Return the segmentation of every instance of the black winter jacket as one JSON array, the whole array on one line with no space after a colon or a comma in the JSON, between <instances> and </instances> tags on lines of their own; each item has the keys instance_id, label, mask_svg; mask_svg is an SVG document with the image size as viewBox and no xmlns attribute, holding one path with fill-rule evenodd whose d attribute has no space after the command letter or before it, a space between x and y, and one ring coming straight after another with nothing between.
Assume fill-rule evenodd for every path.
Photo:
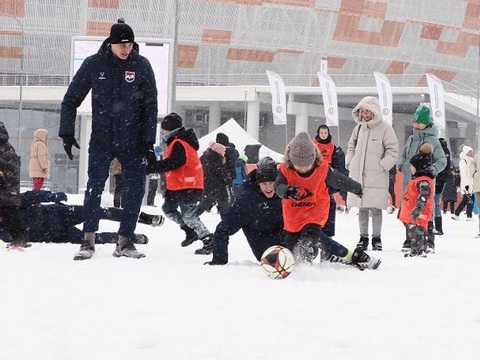
<instances>
[{"instance_id":1,"label":"black winter jacket","mask_svg":"<svg viewBox=\"0 0 480 360\"><path fill-rule=\"evenodd\" d=\"M74 135L77 109L91 89L92 91L92 125L91 142L105 149L127 149L136 148L143 143L154 143L156 136L157 114L157 92L154 74L148 59L140 55L138 51L138 44L134 43L134 48L127 60L121 60L114 57L107 38L103 43L97 54L87 57L75 75L65 95L62 103L59 136Z\"/></svg>"},{"instance_id":2,"label":"black winter jacket","mask_svg":"<svg viewBox=\"0 0 480 360\"><path fill-rule=\"evenodd\" d=\"M224 158L213 150L207 149L200 158L203 167L204 175L204 198L215 201L222 200L226 201L229 196L228 187L231 182L230 179L230 171L223 162Z\"/></svg>"},{"instance_id":3,"label":"black winter jacket","mask_svg":"<svg viewBox=\"0 0 480 360\"><path fill-rule=\"evenodd\" d=\"M256 183L256 169L249 174L249 178L242 184L244 188L240 195L235 201L232 206L226 213L214 232L213 257L212 262L217 263L228 263L228 249L229 237L242 229L245 236L257 260L260 260L263 253L268 247L281 244L282 240L283 219L282 214L281 200L276 194L271 198L266 198Z\"/></svg>"},{"instance_id":4,"label":"black winter jacket","mask_svg":"<svg viewBox=\"0 0 480 360\"><path fill-rule=\"evenodd\" d=\"M4 179L4 185L0 189L0 207L8 207L12 206L17 207L20 205L20 174L21 162L20 157L16 154L15 150L9 142L9 135L4 123L0 121L0 169L3 173Z\"/></svg>"}]
</instances>

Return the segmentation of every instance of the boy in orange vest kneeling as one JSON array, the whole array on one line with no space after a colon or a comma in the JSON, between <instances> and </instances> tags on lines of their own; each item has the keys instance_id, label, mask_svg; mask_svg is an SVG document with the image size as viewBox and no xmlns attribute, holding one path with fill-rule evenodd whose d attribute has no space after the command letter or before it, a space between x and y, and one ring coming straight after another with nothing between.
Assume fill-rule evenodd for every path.
<instances>
[{"instance_id":1,"label":"boy in orange vest kneeling","mask_svg":"<svg viewBox=\"0 0 480 360\"><path fill-rule=\"evenodd\" d=\"M294 253L297 261L310 262L316 257L320 248L322 252L322 259L353 264L362 270L378 268L381 261L370 256L361 249L351 251L328 236L322 230L328 218L330 203L328 186L346 190L360 196L362 192L361 185L330 167L327 161L322 161L321 155L308 134L302 131L287 146L285 157L285 162L280 165L279 174L275 182L275 191L282 200L282 205L284 224L284 245Z\"/></svg>"}]
</instances>

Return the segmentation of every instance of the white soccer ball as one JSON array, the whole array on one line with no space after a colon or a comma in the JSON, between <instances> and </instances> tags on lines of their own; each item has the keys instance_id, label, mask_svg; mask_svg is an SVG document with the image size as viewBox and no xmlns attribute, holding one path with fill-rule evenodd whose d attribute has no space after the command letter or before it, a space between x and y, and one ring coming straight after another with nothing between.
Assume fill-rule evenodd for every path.
<instances>
[{"instance_id":1,"label":"white soccer ball","mask_svg":"<svg viewBox=\"0 0 480 360\"><path fill-rule=\"evenodd\" d=\"M277 245L268 248L262 255L261 262L262 267L268 277L275 279L281 279L285 278L293 271L295 263L294 257L291 251L284 247L279 245Z\"/></svg>"}]
</instances>

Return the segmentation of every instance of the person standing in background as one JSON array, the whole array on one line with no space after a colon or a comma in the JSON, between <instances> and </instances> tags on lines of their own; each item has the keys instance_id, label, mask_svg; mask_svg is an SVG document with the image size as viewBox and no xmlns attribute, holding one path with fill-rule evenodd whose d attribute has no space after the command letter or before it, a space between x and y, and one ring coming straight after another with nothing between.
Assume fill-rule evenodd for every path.
<instances>
[{"instance_id":1,"label":"person standing in background","mask_svg":"<svg viewBox=\"0 0 480 360\"><path fill-rule=\"evenodd\" d=\"M387 207L387 213L392 214L396 209L396 199L395 188L397 169L395 164L390 170L389 173L389 189L388 189L390 197L390 205L391 206Z\"/></svg>"},{"instance_id":2,"label":"person standing in background","mask_svg":"<svg viewBox=\"0 0 480 360\"><path fill-rule=\"evenodd\" d=\"M432 160L431 165L433 168L431 172L435 177L445 168L447 160L439 139L439 131L437 127L430 118L430 109L425 105L421 104L416 110L412 117L413 130L412 134L408 137L398 163L398 169L403 175L403 194L411 178L411 174L410 159L417 154L421 145L426 142L432 144L434 149L432 155ZM435 235L433 232L433 218L429 221L428 228L428 249L431 253L435 251ZM410 251L410 240L407 232L401 251Z\"/></svg>"},{"instance_id":3,"label":"person standing in background","mask_svg":"<svg viewBox=\"0 0 480 360\"><path fill-rule=\"evenodd\" d=\"M474 156L472 161L471 161L469 170L473 175L473 187L472 191L475 196L475 201L477 201L479 201L480 197L480 151L478 151ZM479 231L475 238L480 238L480 211L478 216L479 222ZM478 202L477 202L477 206L478 206Z\"/></svg>"},{"instance_id":4,"label":"person standing in background","mask_svg":"<svg viewBox=\"0 0 480 360\"><path fill-rule=\"evenodd\" d=\"M122 167L118 159L114 158L111 164L111 173L114 179L114 196L113 203L115 208L123 208L125 202L126 188L125 181L122 172Z\"/></svg>"},{"instance_id":5,"label":"person standing in background","mask_svg":"<svg viewBox=\"0 0 480 360\"><path fill-rule=\"evenodd\" d=\"M247 155L243 154L239 156L239 157L235 164L236 172L236 176L233 180L233 196L235 200L240 194L242 188L242 184L247 180L247 171L246 164L248 160L248 159Z\"/></svg>"},{"instance_id":6,"label":"person standing in background","mask_svg":"<svg viewBox=\"0 0 480 360\"><path fill-rule=\"evenodd\" d=\"M369 242L369 217L372 217L372 250L382 251L381 233L383 216L382 210L386 210L388 205L389 171L396 163L399 151L398 142L394 129L383 120L380 104L377 98L368 95L362 99L352 111L352 116L357 125L354 129L348 143L348 149L346 157L346 165L350 172L350 177L361 184L363 189L363 197L348 193L348 205L359 208L358 216L360 232L360 239L356 247L367 250Z\"/></svg>"},{"instance_id":7,"label":"person standing in background","mask_svg":"<svg viewBox=\"0 0 480 360\"><path fill-rule=\"evenodd\" d=\"M473 150L471 147L464 145L460 154L459 166L460 172L460 190L463 196L461 201L457 207L451 219L459 220L459 216L466 206L467 220L472 220L473 204L474 199L473 194L474 193L473 186L475 166L473 164Z\"/></svg>"},{"instance_id":8,"label":"person standing in background","mask_svg":"<svg viewBox=\"0 0 480 360\"><path fill-rule=\"evenodd\" d=\"M434 226L433 233L436 235L443 235L442 210L440 206L440 202L445 186L446 182L448 178L451 165L450 157L451 157L450 151L448 148L446 140L443 138L439 138L439 140L446 157L446 164L445 169L440 172L437 176L435 180L434 209Z\"/></svg>"},{"instance_id":9,"label":"person standing in background","mask_svg":"<svg viewBox=\"0 0 480 360\"><path fill-rule=\"evenodd\" d=\"M315 136L313 141L320 153L323 161L327 162L331 166L336 148L335 144L332 140L329 127L323 124L318 127L317 132ZM336 202L333 195L333 193L337 190L330 187L329 188L330 204L330 208L327 221L325 225L322 230L326 235L331 237L335 236L336 205Z\"/></svg>"},{"instance_id":10,"label":"person standing in background","mask_svg":"<svg viewBox=\"0 0 480 360\"><path fill-rule=\"evenodd\" d=\"M145 192L146 166L147 162L156 162L153 147L156 140L157 114L157 91L154 73L149 61L139 54L139 46L134 40L134 31L120 18L111 28L110 35L102 44L97 53L85 59L69 85L61 106L60 123L58 136L62 138L65 151L69 158L73 160L72 147L80 148L74 136L77 110L91 89L92 111L92 128L88 152L88 180L84 200L85 222L83 227L84 241L79 250L74 256L74 260L90 259L95 251L95 234L98 230L100 215L100 204L111 161L117 157L122 165L122 170L127 188L123 216L119 226L117 246L112 255L117 257L142 258L146 255L136 250L133 241L134 232Z\"/></svg>"},{"instance_id":11,"label":"person standing in background","mask_svg":"<svg viewBox=\"0 0 480 360\"><path fill-rule=\"evenodd\" d=\"M443 214L446 214L448 207L450 207L450 212L452 215L454 214L455 206L458 196L458 188L460 185L460 179L459 170L455 166L451 165L446 180L444 188L442 195L443 207Z\"/></svg>"},{"instance_id":12,"label":"person standing in background","mask_svg":"<svg viewBox=\"0 0 480 360\"><path fill-rule=\"evenodd\" d=\"M30 148L29 173L30 178L32 178L33 190L39 190L43 187L45 180L49 178L50 174L50 163L48 145L48 131L45 129L37 129L34 133L34 139Z\"/></svg>"}]
</instances>

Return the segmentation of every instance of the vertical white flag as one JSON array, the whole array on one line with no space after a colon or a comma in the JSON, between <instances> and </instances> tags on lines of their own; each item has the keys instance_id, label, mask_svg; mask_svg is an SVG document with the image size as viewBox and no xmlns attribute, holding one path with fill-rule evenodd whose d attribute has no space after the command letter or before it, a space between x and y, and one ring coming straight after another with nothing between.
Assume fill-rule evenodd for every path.
<instances>
[{"instance_id":1,"label":"vertical white flag","mask_svg":"<svg viewBox=\"0 0 480 360\"><path fill-rule=\"evenodd\" d=\"M275 125L283 125L287 123L286 103L286 99L285 88L283 80L278 74L270 70L266 70L268 78L270 84L272 100L272 106L273 120Z\"/></svg>"},{"instance_id":2,"label":"vertical white flag","mask_svg":"<svg viewBox=\"0 0 480 360\"><path fill-rule=\"evenodd\" d=\"M441 129L445 129L445 113L444 90L443 85L440 79L432 74L426 73L427 82L428 82L430 101L430 105L432 112L432 117L435 124Z\"/></svg>"},{"instance_id":3,"label":"vertical white flag","mask_svg":"<svg viewBox=\"0 0 480 360\"><path fill-rule=\"evenodd\" d=\"M327 126L338 126L339 117L338 112L338 105L336 87L332 79L328 74L321 72L317 72L317 76L318 76L322 93L326 123Z\"/></svg>"},{"instance_id":4,"label":"vertical white flag","mask_svg":"<svg viewBox=\"0 0 480 360\"><path fill-rule=\"evenodd\" d=\"M375 78L379 100L380 105L383 118L384 121L390 125L392 125L393 115L393 105L392 92L390 83L388 79L384 74L377 72L373 72Z\"/></svg>"}]
</instances>

